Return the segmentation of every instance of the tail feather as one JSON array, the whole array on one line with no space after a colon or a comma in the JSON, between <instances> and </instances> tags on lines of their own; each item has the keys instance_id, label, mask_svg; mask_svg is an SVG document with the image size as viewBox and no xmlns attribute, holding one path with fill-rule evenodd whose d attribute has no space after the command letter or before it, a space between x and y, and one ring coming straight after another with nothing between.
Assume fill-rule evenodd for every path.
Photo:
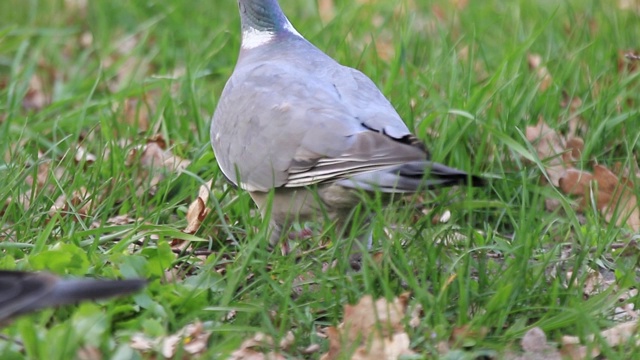
<instances>
[{"instance_id":1,"label":"tail feather","mask_svg":"<svg viewBox=\"0 0 640 360\"><path fill-rule=\"evenodd\" d=\"M475 175L471 175L463 171L445 166L438 163L427 161L416 161L381 170L364 173L345 179L338 181L337 184L341 186L369 191L381 191L387 193L407 193L414 192L425 188L430 189L469 184L475 187L485 186L486 182L483 178Z\"/></svg>"}]
</instances>

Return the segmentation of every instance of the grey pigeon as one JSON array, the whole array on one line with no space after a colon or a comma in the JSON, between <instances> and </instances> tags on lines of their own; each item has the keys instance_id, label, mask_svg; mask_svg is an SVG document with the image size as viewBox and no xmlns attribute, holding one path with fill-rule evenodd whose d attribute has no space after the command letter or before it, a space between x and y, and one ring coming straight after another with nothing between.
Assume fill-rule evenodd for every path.
<instances>
[{"instance_id":1,"label":"grey pigeon","mask_svg":"<svg viewBox=\"0 0 640 360\"><path fill-rule=\"evenodd\" d=\"M302 222L322 218L324 213L337 223L338 229L345 232L351 210L362 201L362 193L378 191L384 193L411 193L423 189L463 184L482 185L483 179L429 160L430 156L423 143L412 134L393 107L371 80L360 71L339 64L302 37L287 19L276 0L238 0L241 19L242 43L237 64L220 97L211 125L211 142L220 168L229 181L249 192L265 218L269 218L271 229L270 242L273 246L293 222ZM275 190L270 207L269 203L270 190Z\"/></svg>"},{"instance_id":2,"label":"grey pigeon","mask_svg":"<svg viewBox=\"0 0 640 360\"><path fill-rule=\"evenodd\" d=\"M15 316L44 308L74 303L85 300L105 298L128 294L138 291L146 285L146 281L141 279L119 280L73 279L63 279L55 275L47 273L37 273L17 271L0 270L0 323Z\"/></svg>"}]
</instances>

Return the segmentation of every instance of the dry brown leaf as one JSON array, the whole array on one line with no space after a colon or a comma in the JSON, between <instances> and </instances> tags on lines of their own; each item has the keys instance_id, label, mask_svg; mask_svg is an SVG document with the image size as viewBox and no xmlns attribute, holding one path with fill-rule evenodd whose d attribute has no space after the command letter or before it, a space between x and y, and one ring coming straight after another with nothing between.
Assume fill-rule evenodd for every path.
<instances>
[{"instance_id":1,"label":"dry brown leaf","mask_svg":"<svg viewBox=\"0 0 640 360\"><path fill-rule=\"evenodd\" d=\"M335 16L335 7L334 0L318 0L318 12L321 19L323 23L327 23L331 21Z\"/></svg>"},{"instance_id":2,"label":"dry brown leaf","mask_svg":"<svg viewBox=\"0 0 640 360\"><path fill-rule=\"evenodd\" d=\"M619 180L618 177L605 167L597 164L594 168L594 178L598 185L596 203L599 209L604 215L607 222L615 221L616 225L621 226L625 223L635 231L640 231L640 211L636 197L633 192L632 184L626 179ZM591 194L585 193L585 198Z\"/></svg>"},{"instance_id":3,"label":"dry brown leaf","mask_svg":"<svg viewBox=\"0 0 640 360\"><path fill-rule=\"evenodd\" d=\"M590 357L586 346L570 344L563 344L560 349L560 353L563 357L563 359L578 360L582 360L594 358L598 356L600 350L596 351L592 350Z\"/></svg>"},{"instance_id":4,"label":"dry brown leaf","mask_svg":"<svg viewBox=\"0 0 640 360\"><path fill-rule=\"evenodd\" d=\"M409 296L406 292L390 302L383 298L374 301L370 295L365 296L355 305L345 305L344 320L337 328L331 327L326 329L330 344L329 352L323 355L320 359L327 360L336 359L345 352L355 349L352 359L396 359L400 356L415 354L410 348L409 336L404 331L404 327L401 323L405 316Z\"/></svg>"},{"instance_id":5,"label":"dry brown leaf","mask_svg":"<svg viewBox=\"0 0 640 360\"><path fill-rule=\"evenodd\" d=\"M85 13L86 13L88 2L88 0L64 0L64 4L67 11L75 12L74 11Z\"/></svg>"},{"instance_id":6,"label":"dry brown leaf","mask_svg":"<svg viewBox=\"0 0 640 360\"><path fill-rule=\"evenodd\" d=\"M468 6L469 0L450 0L453 5L454 5L456 9L460 11L465 9Z\"/></svg>"},{"instance_id":7,"label":"dry brown leaf","mask_svg":"<svg viewBox=\"0 0 640 360\"><path fill-rule=\"evenodd\" d=\"M147 144L138 146L134 148L129 152L125 161L126 166L140 165L144 171L140 171L137 181L138 187L136 194L142 196L147 189L151 194L155 193L156 186L161 180L165 178L166 174L171 172L178 173L182 172L191 162L175 155L168 149L166 149L167 145L164 139L161 135L157 135L148 140ZM148 185L148 188L141 187L141 185Z\"/></svg>"},{"instance_id":8,"label":"dry brown leaf","mask_svg":"<svg viewBox=\"0 0 640 360\"><path fill-rule=\"evenodd\" d=\"M58 181L61 180L66 170L60 166L57 166L51 170L53 162L49 159L44 159L44 154L40 151L38 151L38 164L36 177L35 182L37 189L41 189L48 185L48 190L53 191L53 186L49 180L51 176ZM25 183L30 186L30 187L34 185L34 181L33 176L29 175L25 179Z\"/></svg>"},{"instance_id":9,"label":"dry brown leaf","mask_svg":"<svg viewBox=\"0 0 640 360\"><path fill-rule=\"evenodd\" d=\"M537 327L534 327L525 334L521 341L521 346L524 352L522 355L512 355L506 356L506 359L513 360L561 360L562 357L558 351L547 343L546 335L543 330Z\"/></svg>"},{"instance_id":10,"label":"dry brown leaf","mask_svg":"<svg viewBox=\"0 0 640 360\"><path fill-rule=\"evenodd\" d=\"M187 227L182 231L188 234L195 234L200 227L205 217L210 213L211 209L207 207L207 203L209 198L209 195L213 180L210 181L200 187L198 197L189 205L186 216L187 220Z\"/></svg>"},{"instance_id":11,"label":"dry brown leaf","mask_svg":"<svg viewBox=\"0 0 640 360\"><path fill-rule=\"evenodd\" d=\"M613 281L611 283L607 283L602 275L599 271L591 270L587 275L584 286L583 293L588 296L594 295L598 293L608 286L612 285Z\"/></svg>"},{"instance_id":12,"label":"dry brown leaf","mask_svg":"<svg viewBox=\"0 0 640 360\"><path fill-rule=\"evenodd\" d=\"M542 92L546 91L549 87L552 84L553 80L550 73L546 67L542 65L542 58L540 54L529 53L527 57L529 68L535 72L539 82L539 91Z\"/></svg>"},{"instance_id":13,"label":"dry brown leaf","mask_svg":"<svg viewBox=\"0 0 640 360\"><path fill-rule=\"evenodd\" d=\"M7 198L4 204L4 207L0 209L0 215L4 215L6 208L12 204L12 203L16 203L20 205L23 210L28 210L30 206L31 197L32 195L32 190L28 190L23 193L19 194L18 198L15 201L14 198L10 197Z\"/></svg>"},{"instance_id":14,"label":"dry brown leaf","mask_svg":"<svg viewBox=\"0 0 640 360\"><path fill-rule=\"evenodd\" d=\"M536 150L539 159L546 161L546 167L547 173L552 184L557 187L559 186L559 180L564 176L566 167L561 156L564 151L566 145L563 137L557 133L554 129L550 128L541 117L535 126L530 126L526 127L525 135L527 140L533 144Z\"/></svg>"},{"instance_id":15,"label":"dry brown leaf","mask_svg":"<svg viewBox=\"0 0 640 360\"><path fill-rule=\"evenodd\" d=\"M240 348L233 352L228 359L231 360L283 360L287 358L279 352L282 350L286 350L295 342L295 338L292 332L288 332L278 345L277 350L275 342L271 337L263 333L256 333L253 337L246 340L241 344ZM264 348L272 349L272 351L266 352L259 351Z\"/></svg>"},{"instance_id":16,"label":"dry brown leaf","mask_svg":"<svg viewBox=\"0 0 640 360\"><path fill-rule=\"evenodd\" d=\"M79 163L84 160L85 162L89 163L93 163L97 160L97 156L89 152L83 145L79 144L78 144L75 151L74 160L78 163Z\"/></svg>"},{"instance_id":17,"label":"dry brown leaf","mask_svg":"<svg viewBox=\"0 0 640 360\"><path fill-rule=\"evenodd\" d=\"M30 78L29 87L23 99L22 104L23 108L30 110L40 110L45 107L49 103L49 99L44 90L44 84L42 79L39 75L35 74Z\"/></svg>"},{"instance_id":18,"label":"dry brown leaf","mask_svg":"<svg viewBox=\"0 0 640 360\"><path fill-rule=\"evenodd\" d=\"M376 51L379 58L387 62L391 60L395 57L396 50L395 45L392 38L389 34L381 33L375 40Z\"/></svg>"},{"instance_id":19,"label":"dry brown leaf","mask_svg":"<svg viewBox=\"0 0 640 360\"><path fill-rule=\"evenodd\" d=\"M157 91L150 91L138 97L131 97L124 100L124 103L120 113L120 108L119 104L114 104L114 111L120 114L120 119L125 123L136 127L141 131L145 131L149 129L149 127L151 116L156 107L156 103L155 99L158 94Z\"/></svg>"},{"instance_id":20,"label":"dry brown leaf","mask_svg":"<svg viewBox=\"0 0 640 360\"><path fill-rule=\"evenodd\" d=\"M581 138L577 137L573 137L566 140L565 151L563 154L563 161L565 165L571 165L577 163L581 159L584 146L584 142Z\"/></svg>"},{"instance_id":21,"label":"dry brown leaf","mask_svg":"<svg viewBox=\"0 0 640 360\"><path fill-rule=\"evenodd\" d=\"M536 125L526 127L526 137L529 142L533 143L539 158L546 161L546 171L552 184L557 187L566 194L578 196L581 201L578 210L583 212L588 210L593 198L598 210L603 214L607 222L613 222L618 226L626 225L635 231L640 231L640 210L637 199L633 190L633 182L626 177L617 175L602 165L595 165L593 173L575 168L572 166L580 159L584 144L582 139L575 137L568 140L549 127L541 118ZM629 169L620 172L637 176L634 171ZM549 203L546 208L555 209L554 203Z\"/></svg>"},{"instance_id":22,"label":"dry brown leaf","mask_svg":"<svg viewBox=\"0 0 640 360\"><path fill-rule=\"evenodd\" d=\"M608 346L614 347L626 344L631 339L636 337L638 325L638 320L632 320L632 321L621 323L600 332L600 337L606 342ZM580 341L579 337L573 336L563 336L561 342L563 346L563 353L568 353L574 359L581 359L594 358L600 355L600 349L597 347L593 347L591 353L587 357L587 347L579 345ZM595 339L595 335L590 335L584 340L593 345ZM640 340L635 340L636 345L640 345ZM573 357L583 355L583 357Z\"/></svg>"},{"instance_id":23,"label":"dry brown leaf","mask_svg":"<svg viewBox=\"0 0 640 360\"><path fill-rule=\"evenodd\" d=\"M91 47L93 44L94 39L92 33L88 31L86 31L81 34L80 34L78 39L78 43L81 47L86 49Z\"/></svg>"},{"instance_id":24,"label":"dry brown leaf","mask_svg":"<svg viewBox=\"0 0 640 360\"><path fill-rule=\"evenodd\" d=\"M136 219L126 214L122 215L118 215L107 219L107 224L114 225L123 225L132 224L136 222L137 221L142 221L143 219L144 218L140 218Z\"/></svg>"},{"instance_id":25,"label":"dry brown leaf","mask_svg":"<svg viewBox=\"0 0 640 360\"><path fill-rule=\"evenodd\" d=\"M138 45L142 36L140 35L135 36L125 35L116 45L116 51L109 56L101 60L101 66L107 70L115 66L117 70L115 76L109 81L107 86L110 91L115 93L120 91L127 86L131 82L136 79L140 80L150 72L150 64L148 60L138 58L133 52Z\"/></svg>"},{"instance_id":26,"label":"dry brown leaf","mask_svg":"<svg viewBox=\"0 0 640 360\"><path fill-rule=\"evenodd\" d=\"M412 310L411 312L410 319L408 323L410 327L414 328L418 327L421 323L424 316L423 308L421 304L417 304Z\"/></svg>"},{"instance_id":27,"label":"dry brown leaf","mask_svg":"<svg viewBox=\"0 0 640 360\"><path fill-rule=\"evenodd\" d=\"M408 334L403 332L401 333L396 333L380 339L374 339L371 344L359 347L353 355L351 359L356 360L394 360L398 359L403 355L411 355L415 353L410 350L410 340Z\"/></svg>"},{"instance_id":28,"label":"dry brown leaf","mask_svg":"<svg viewBox=\"0 0 640 360\"><path fill-rule=\"evenodd\" d=\"M138 350L144 352L155 349L160 351L165 358L173 358L179 345L187 354L196 355L204 353L207 349L207 343L210 335L210 331L206 331L202 323L198 321L187 325L174 334L164 337L159 337L155 339L150 339L140 332L132 336L130 345L132 349Z\"/></svg>"},{"instance_id":29,"label":"dry brown leaf","mask_svg":"<svg viewBox=\"0 0 640 360\"><path fill-rule=\"evenodd\" d=\"M525 352L540 352L545 351L548 347L546 335L543 330L538 327L534 327L528 331L524 336L521 341L521 346Z\"/></svg>"},{"instance_id":30,"label":"dry brown leaf","mask_svg":"<svg viewBox=\"0 0 640 360\"><path fill-rule=\"evenodd\" d=\"M567 169L563 177L559 179L559 187L565 194L576 195L583 195L589 190L590 184L593 179L593 175L591 173L573 168L569 168L571 169Z\"/></svg>"},{"instance_id":31,"label":"dry brown leaf","mask_svg":"<svg viewBox=\"0 0 640 360\"><path fill-rule=\"evenodd\" d=\"M578 114L578 110L582 105L582 99L578 97L571 97L568 93L563 91L563 98L561 102L561 106L569 109L569 114L568 125L569 129L567 133L567 138L571 140L573 138L577 136L579 131L585 131L586 127L586 124L583 118Z\"/></svg>"},{"instance_id":32,"label":"dry brown leaf","mask_svg":"<svg viewBox=\"0 0 640 360\"><path fill-rule=\"evenodd\" d=\"M59 196L51 207L48 214L52 217L57 213L61 213L61 215L67 215L66 212L75 209L75 214L82 216L87 216L93 205L93 200L89 198L92 196L83 186L79 189L74 191L69 199L65 194Z\"/></svg>"},{"instance_id":33,"label":"dry brown leaf","mask_svg":"<svg viewBox=\"0 0 640 360\"><path fill-rule=\"evenodd\" d=\"M457 347L461 344L464 344L465 341L469 339L478 340L484 339L488 333L489 329L485 327L478 328L467 325L462 325L464 326L455 327L452 332L449 341L451 346Z\"/></svg>"},{"instance_id":34,"label":"dry brown leaf","mask_svg":"<svg viewBox=\"0 0 640 360\"><path fill-rule=\"evenodd\" d=\"M628 10L633 11L639 14L640 14L640 1L638 0L618 0L618 5L619 9L624 10Z\"/></svg>"},{"instance_id":35,"label":"dry brown leaf","mask_svg":"<svg viewBox=\"0 0 640 360\"><path fill-rule=\"evenodd\" d=\"M101 352L99 348L92 346L87 345L82 347L77 351L76 355L76 359L81 360L99 360L103 359L102 353Z\"/></svg>"}]
</instances>

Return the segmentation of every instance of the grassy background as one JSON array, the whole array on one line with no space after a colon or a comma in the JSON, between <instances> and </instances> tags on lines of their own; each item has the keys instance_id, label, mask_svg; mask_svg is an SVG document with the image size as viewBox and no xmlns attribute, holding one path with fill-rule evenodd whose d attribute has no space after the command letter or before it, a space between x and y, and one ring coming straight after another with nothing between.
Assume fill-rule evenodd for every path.
<instances>
[{"instance_id":1,"label":"grassy background","mask_svg":"<svg viewBox=\"0 0 640 360\"><path fill-rule=\"evenodd\" d=\"M235 1L89 1L89 6L77 8L59 0L0 1L0 202L0 268L47 270L72 276L125 277L143 276L154 280L146 291L129 299L81 305L29 316L2 330L3 335L24 341L24 352L12 341L0 341L0 353L9 358L73 358L80 347L94 347L107 358L141 357L126 344L134 331L156 336L172 333L199 318L212 333L208 356L220 356L232 350L253 331L263 331L279 339L292 329L297 339L290 356L303 356L296 350L318 341L325 350L329 345L315 334L317 327L339 323L344 304L356 302L363 294L391 297L410 290L413 304L423 304L422 325L410 330L413 347L428 357L437 356L436 345L464 326L486 336L473 336L452 346L470 358L511 348L528 328L540 325L554 341L564 334L584 336L610 326L618 295L635 286L638 253L632 245L624 254L611 252L611 243L628 241L631 231L608 224L594 210L579 217L571 208L572 200L539 183L540 166L521 161L536 152L524 139L524 128L543 118L553 127L565 132L572 114L562 105L563 93L583 100L577 111L585 120L583 163L636 165L640 130L638 73L619 68L620 51L639 48L638 12L622 9L613 1L473 1L459 8L452 1L336 1L335 18L321 22L315 1L280 1L296 29L339 62L362 70L376 82L417 135L426 141L436 160L458 168L505 177L485 190L461 190L432 195L454 213L450 223L432 225L430 216L418 216L409 204L389 211L376 210L374 234L382 260L375 264L368 257L361 273L350 272L338 245L298 259L265 251L265 228L246 194L227 188L217 168L209 143L209 121L222 88L233 68L239 47L239 22ZM175 154L192 161L185 174L168 173L150 196L140 166L125 166L129 151L160 132ZM200 246L214 252L205 259L188 254L174 255L169 243L185 226L186 205L197 195L199 185L214 178L214 209L197 234ZM83 187L95 198L88 215L79 214L78 204L52 216L48 212L57 197ZM614 274L616 287L591 297L582 293L589 269ZM553 80L546 92L538 90L539 78L527 66L527 53L539 53ZM47 106L31 108L26 103L34 75L40 78ZM64 169L60 176L49 176L43 189L28 183L43 164ZM600 344L610 359L637 351L632 343L615 350ZM73 159L79 140L98 160ZM123 226L106 223L117 214L139 220ZM544 211L546 199L557 199L562 205L558 212ZM438 241L453 234L465 237L453 245ZM26 194L31 198L27 209L15 200ZM322 273L322 265L340 259L336 267ZM167 279L167 269L178 269L178 280ZM233 320L223 319L231 309L237 311ZM297 287L301 274L311 274Z\"/></svg>"}]
</instances>

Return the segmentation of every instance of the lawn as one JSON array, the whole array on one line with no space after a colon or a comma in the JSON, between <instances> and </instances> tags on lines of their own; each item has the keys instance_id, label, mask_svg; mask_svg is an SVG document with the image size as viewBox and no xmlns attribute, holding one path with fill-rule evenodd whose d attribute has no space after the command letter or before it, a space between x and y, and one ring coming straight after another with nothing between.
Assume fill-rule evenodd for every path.
<instances>
[{"instance_id":1,"label":"lawn","mask_svg":"<svg viewBox=\"0 0 640 360\"><path fill-rule=\"evenodd\" d=\"M267 250L267 228L246 192L231 187L219 171L209 141L210 118L239 52L240 32L235 0L148 1L6 0L0 2L0 205L0 269L45 270L69 277L149 278L149 287L134 296L43 311L20 318L0 330L1 359L95 359L220 358L274 351L282 358L350 357L360 342L350 338L349 322L336 330L361 300L380 299L399 302L406 316L394 323L392 333L408 340L405 358L479 359L590 358L627 359L640 350L635 333L640 225L639 211L640 91L640 3L632 0L503 1L279 0L297 30L337 61L363 71L378 85L416 135L428 145L434 160L489 178L489 186L425 192L384 209L378 199L371 199L374 246L359 271L351 270L348 257L349 236L339 239L329 224L315 224L312 236L291 243L291 254ZM375 343L386 324L366 328ZM243 344L259 333L266 341ZM183 339L169 336L183 331Z\"/></svg>"}]
</instances>

